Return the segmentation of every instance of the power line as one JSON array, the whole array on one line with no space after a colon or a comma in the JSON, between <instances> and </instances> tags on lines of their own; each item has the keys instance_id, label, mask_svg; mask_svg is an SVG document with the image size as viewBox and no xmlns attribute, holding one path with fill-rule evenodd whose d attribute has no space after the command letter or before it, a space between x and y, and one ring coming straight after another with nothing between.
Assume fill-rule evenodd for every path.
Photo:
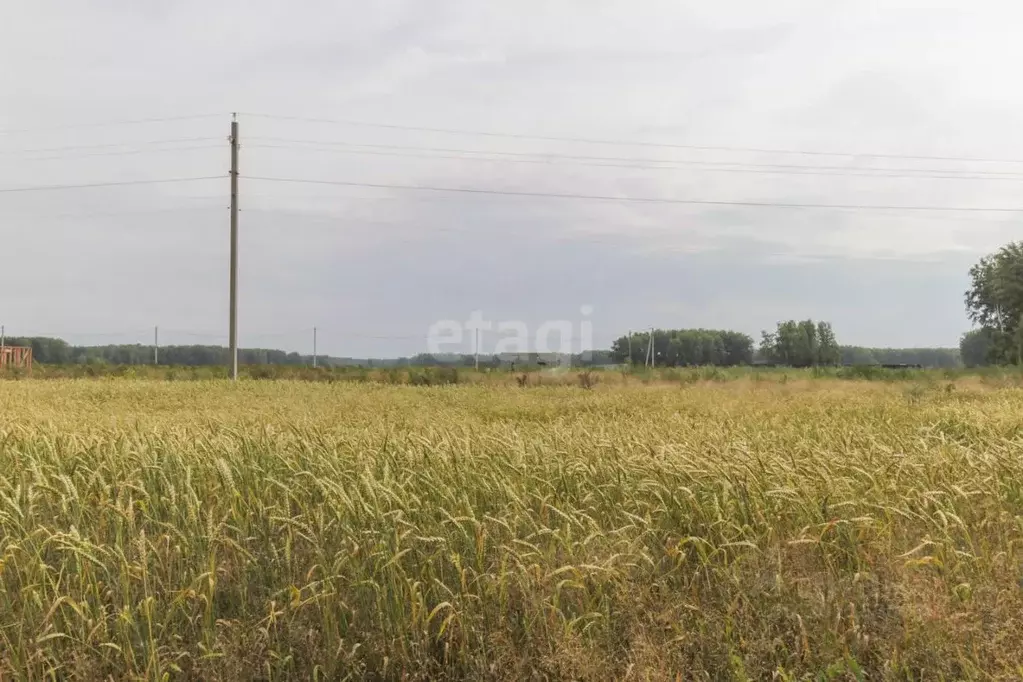
<instances>
[{"instance_id":1,"label":"power line","mask_svg":"<svg viewBox=\"0 0 1023 682\"><path fill-rule=\"evenodd\" d=\"M101 152L67 155L56 155L36 157L30 157L20 160L24 162L35 161L68 160L83 158L106 156L117 156L158 153L180 151L219 149L222 147L215 145L199 145L195 146L170 147L151 149L139 149L109 152Z\"/></svg>"},{"instance_id":2,"label":"power line","mask_svg":"<svg viewBox=\"0 0 1023 682\"><path fill-rule=\"evenodd\" d=\"M760 168L770 164L749 164L688 161L655 161L658 165L649 165L614 163L588 163L571 160L553 164L551 160L520 158L490 158L482 156L460 156L420 154L354 149L335 149L297 146L255 144L245 146L250 148L281 149L346 154L372 155L411 158L456 160L480 162L523 163L546 165L558 165L562 163L593 168L621 168L643 170L689 171L698 169L707 172L720 172L754 174L806 175L826 177L857 177L881 179L931 179L1023 182L1023 175L1007 173L994 175L958 174L954 171L935 171L943 174L927 174L923 168L921 173L910 174L898 173L877 173L837 171L826 169L818 170L806 165L806 170L788 170ZM485 154L489 152L473 152L469 149L469 153ZM885 169L866 169L880 171Z\"/></svg>"},{"instance_id":3,"label":"power line","mask_svg":"<svg viewBox=\"0 0 1023 682\"><path fill-rule=\"evenodd\" d=\"M425 332L421 334L411 335L380 335L352 332L330 335L342 339L348 338L352 338L374 340L426 340L428 334Z\"/></svg>"},{"instance_id":4,"label":"power line","mask_svg":"<svg viewBox=\"0 0 1023 682\"><path fill-rule=\"evenodd\" d=\"M344 225L350 227L389 227L393 228L408 227L422 227L421 223L407 221L383 220L372 220L340 215L297 210L265 208L251 208L243 210L243 213L253 213L267 215L282 215L291 216L314 222L323 222L335 225ZM428 233L432 235L438 233L453 233L470 235L475 233L471 228L437 226L429 227Z\"/></svg>"},{"instance_id":5,"label":"power line","mask_svg":"<svg viewBox=\"0 0 1023 682\"><path fill-rule=\"evenodd\" d=\"M318 327L319 331L330 333L330 336L336 339L356 338L361 339L388 340L418 340L425 339L427 335L425 331L421 334L411 335L388 335L345 331L341 332L335 332L328 328ZM303 335L312 331L312 326L301 329L295 329L283 332L261 332L245 333L246 338L253 340L281 338ZM161 331L180 336L211 339L227 339L227 335L202 332L168 329L161 327ZM128 335L124 334L110 334L109 336ZM150 329L139 333L150 333Z\"/></svg>"},{"instance_id":6,"label":"power line","mask_svg":"<svg viewBox=\"0 0 1023 682\"><path fill-rule=\"evenodd\" d=\"M415 197L386 195L374 196L329 195L325 194L313 195L297 195L254 193L246 195L251 198L270 199L289 201L296 200L323 202L335 202L342 205L350 201L395 201L414 202L457 201L461 197L440 195ZM904 219L908 218L932 221L943 221L975 224L979 221L995 225L1004 225L1013 223L1013 218L989 216L989 221L980 216L960 216L920 215L905 215L894 213L880 213L880 215ZM254 207L250 206L242 212L284 212L305 215L318 214L315 210L301 210L290 208L282 208ZM345 217L351 217L347 213Z\"/></svg>"},{"instance_id":7,"label":"power line","mask_svg":"<svg viewBox=\"0 0 1023 682\"><path fill-rule=\"evenodd\" d=\"M0 155L5 155L25 153L42 153L97 149L143 145L170 144L217 141L222 141L221 137L192 137L188 138L173 138L132 142L124 142L54 147L22 149L6 150L0 150Z\"/></svg>"},{"instance_id":8,"label":"power line","mask_svg":"<svg viewBox=\"0 0 1023 682\"><path fill-rule=\"evenodd\" d=\"M441 147L356 143L337 141L300 140L272 137L252 137L251 140L276 142L294 145L295 149L304 149L308 146L323 147L322 151L334 151L334 147L341 147L412 151L419 151L517 157L523 157L538 161L559 160L605 161L643 164L648 163L664 165L689 165L715 167L737 167L807 170L862 171L958 174L1023 177L1023 171L963 171L954 169L865 166L851 167L847 165L835 166L741 162L737 161L700 161L638 157L578 155L542 152L517 152ZM269 147L269 145L246 145L260 147ZM349 150L336 150L343 153Z\"/></svg>"},{"instance_id":9,"label":"power line","mask_svg":"<svg viewBox=\"0 0 1023 682\"><path fill-rule=\"evenodd\" d=\"M357 229L371 227L394 228L395 232L387 232L386 244L418 244L442 234L455 236L460 239L471 239L479 234L470 227L426 225L409 220L399 221L370 220L335 214L320 214L282 209L253 208L246 211L270 215L286 215L317 223L324 223L330 228L340 227ZM603 230L614 229L620 231L609 233L602 231L588 233L578 230L552 235L543 230L515 233L516 238L527 238L538 243L557 245L568 244L609 245L622 245L634 238L636 228L663 228L668 226L662 224L601 224ZM942 215L902 215L881 213L886 216L899 219L925 219L929 222L946 221L975 225L982 224L998 227L1009 224L1009 219L983 220L978 217L957 217ZM816 260L849 258L888 259L875 255L866 256L825 254L821 253L802 254L779 251L772 251L759 254L768 257L784 257L789 256L811 258ZM416 228L416 233L411 235L403 233L399 228Z\"/></svg>"},{"instance_id":10,"label":"power line","mask_svg":"<svg viewBox=\"0 0 1023 682\"><path fill-rule=\"evenodd\" d=\"M43 332L20 333L16 335L21 338L52 338L75 337L107 338L118 337L127 337L142 334L147 334L153 330L140 330L117 332ZM8 334L9 338L12 335Z\"/></svg>"},{"instance_id":11,"label":"power line","mask_svg":"<svg viewBox=\"0 0 1023 682\"><path fill-rule=\"evenodd\" d=\"M280 338L289 336L302 335L312 331L313 327L304 328L278 332L266 332L246 333L247 338L261 339L266 338Z\"/></svg>"},{"instance_id":12,"label":"power line","mask_svg":"<svg viewBox=\"0 0 1023 682\"><path fill-rule=\"evenodd\" d=\"M441 195L413 197L407 196L381 195L376 196L358 195L327 195L323 194L313 195L301 195L254 193L245 193L248 198L272 199L291 202L298 201L331 201L337 203L342 203L348 201L389 202L394 201L407 203L412 202L427 202L465 200L465 197L458 197ZM241 211L252 210L252 208L248 208Z\"/></svg>"},{"instance_id":13,"label":"power line","mask_svg":"<svg viewBox=\"0 0 1023 682\"><path fill-rule=\"evenodd\" d=\"M19 129L0 129L0 135L18 134L87 128L109 127L114 126L143 124L190 120L219 117L225 115L220 113L199 114L152 118L130 119L82 123Z\"/></svg>"},{"instance_id":14,"label":"power line","mask_svg":"<svg viewBox=\"0 0 1023 682\"><path fill-rule=\"evenodd\" d=\"M406 227L424 228L423 224L406 221L396 221L370 220L332 214L328 215L318 215L313 213L280 209L268 209L254 208L243 212L270 215L285 215L294 216L310 222L325 223L332 228L340 225L351 228L380 227L396 229ZM625 234L615 234L603 239L599 233L595 235L574 232L558 235L551 235L543 231L515 235L519 237L527 237L531 240L544 240L555 243L616 244L633 238ZM388 233L387 244L412 244L419 243L424 239L433 239L439 233L471 238L480 234L469 227L456 227L431 225L425 230L418 230L416 235L397 237L392 233ZM635 229L638 225L601 225L605 228Z\"/></svg>"},{"instance_id":15,"label":"power line","mask_svg":"<svg viewBox=\"0 0 1023 682\"><path fill-rule=\"evenodd\" d=\"M499 190L476 188L353 182L309 179L245 176L249 180L272 182L330 185L417 191L442 192L563 199L607 201L630 203L675 204L756 207L816 209L922 211L957 212L991 212L1010 213L1023 212L1023 208L989 207L910 206L884 205L829 204L716 200L700 200L645 197L618 197L607 195L593 195L569 193L553 193L529 191Z\"/></svg>"},{"instance_id":16,"label":"power line","mask_svg":"<svg viewBox=\"0 0 1023 682\"><path fill-rule=\"evenodd\" d=\"M199 332L194 332L171 329L164 329L165 332L187 337L213 339L227 339L229 336L222 334L215 334Z\"/></svg>"},{"instance_id":17,"label":"power line","mask_svg":"<svg viewBox=\"0 0 1023 682\"><path fill-rule=\"evenodd\" d=\"M188 212L219 211L227 210L225 206L199 206L197 207L179 207L133 211L103 212L80 212L53 214L4 214L5 219L24 220L44 220L74 218L122 217L142 215L152 215L169 213Z\"/></svg>"},{"instance_id":18,"label":"power line","mask_svg":"<svg viewBox=\"0 0 1023 682\"><path fill-rule=\"evenodd\" d=\"M590 144L713 151L782 154L836 157L840 156L918 160L931 160L994 163L1023 163L1021 159L997 159L977 157L927 155L911 155L884 153L844 152L714 145L696 145L557 136L498 132L463 129L389 124L352 120L317 118L256 113L244 113L245 116L275 120L345 125L351 126L448 134L513 139Z\"/></svg>"},{"instance_id":19,"label":"power line","mask_svg":"<svg viewBox=\"0 0 1023 682\"><path fill-rule=\"evenodd\" d=\"M121 186L178 183L223 179L224 176L210 176L178 178L140 180L80 184L52 185L11 188L0 188L0 193L47 191Z\"/></svg>"},{"instance_id":20,"label":"power line","mask_svg":"<svg viewBox=\"0 0 1023 682\"><path fill-rule=\"evenodd\" d=\"M342 204L348 201L398 201L413 202L456 201L461 197L453 196L431 196L427 197L389 196L307 195L292 196L259 193L246 195L251 198L316 201L333 201ZM974 224L985 223L995 226L1008 225L1014 222L1013 217L979 216L927 215L906 215L893 212L878 214L883 216L895 218L925 220L929 222L939 221ZM321 211L306 209L280 208L252 206L240 210L244 213L281 213L320 218L320 216L327 215L342 219L352 219L350 214L325 213Z\"/></svg>"}]
</instances>

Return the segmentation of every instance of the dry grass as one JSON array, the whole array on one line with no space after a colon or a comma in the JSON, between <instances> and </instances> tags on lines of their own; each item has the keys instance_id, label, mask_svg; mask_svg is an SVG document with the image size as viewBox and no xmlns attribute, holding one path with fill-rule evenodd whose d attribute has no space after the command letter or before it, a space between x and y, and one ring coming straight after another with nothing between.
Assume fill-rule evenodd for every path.
<instances>
[{"instance_id":1,"label":"dry grass","mask_svg":"<svg viewBox=\"0 0 1023 682\"><path fill-rule=\"evenodd\" d=\"M821 381L515 389L482 385L423 388L349 384L121 382L20 381L0 384L0 679L751 679L1019 679L1023 674L1023 390L977 383L955 387Z\"/></svg>"}]
</instances>

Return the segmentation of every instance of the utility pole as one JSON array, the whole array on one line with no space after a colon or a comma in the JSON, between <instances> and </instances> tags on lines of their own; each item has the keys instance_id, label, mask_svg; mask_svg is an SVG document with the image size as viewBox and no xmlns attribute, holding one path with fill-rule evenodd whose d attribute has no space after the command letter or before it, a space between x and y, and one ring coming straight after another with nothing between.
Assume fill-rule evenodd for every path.
<instances>
[{"instance_id":1,"label":"utility pole","mask_svg":"<svg viewBox=\"0 0 1023 682\"><path fill-rule=\"evenodd\" d=\"M655 329L651 328L649 334L648 347L647 352L647 356L645 366L649 367L653 367L654 363L654 355L653 351L654 337L654 330Z\"/></svg>"},{"instance_id":2,"label":"utility pole","mask_svg":"<svg viewBox=\"0 0 1023 682\"><path fill-rule=\"evenodd\" d=\"M236 114L232 117L230 142L231 146L230 199L230 312L229 328L230 360L231 365L230 374L232 381L236 381L238 376L237 302L238 232L238 187L239 127Z\"/></svg>"},{"instance_id":3,"label":"utility pole","mask_svg":"<svg viewBox=\"0 0 1023 682\"><path fill-rule=\"evenodd\" d=\"M313 329L313 369L317 368L317 329L315 326Z\"/></svg>"},{"instance_id":4,"label":"utility pole","mask_svg":"<svg viewBox=\"0 0 1023 682\"><path fill-rule=\"evenodd\" d=\"M628 364L631 369L633 364L632 345L632 334L631 329L628 332Z\"/></svg>"},{"instance_id":5,"label":"utility pole","mask_svg":"<svg viewBox=\"0 0 1023 682\"><path fill-rule=\"evenodd\" d=\"M159 344L158 325L154 329L154 365L159 365Z\"/></svg>"}]
</instances>

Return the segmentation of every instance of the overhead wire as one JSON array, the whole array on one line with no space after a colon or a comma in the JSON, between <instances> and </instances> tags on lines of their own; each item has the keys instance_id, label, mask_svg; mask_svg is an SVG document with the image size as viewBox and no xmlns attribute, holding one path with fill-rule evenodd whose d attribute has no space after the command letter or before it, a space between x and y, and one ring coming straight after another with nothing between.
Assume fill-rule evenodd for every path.
<instances>
[{"instance_id":1,"label":"overhead wire","mask_svg":"<svg viewBox=\"0 0 1023 682\"><path fill-rule=\"evenodd\" d=\"M336 149L339 147L466 154L477 155L477 157L411 156L415 158L453 158L471 160L477 158L488 161L500 161L505 159L490 159L479 155L513 157L507 160L525 159L529 162L549 163L553 160L619 162L626 164L657 164L649 167L670 169L674 166L717 167L747 167L757 169L773 169L819 171L842 171L836 176L853 171L857 173L872 171L887 173L926 173L956 175L963 174L981 177L990 176L994 178L1005 176L1014 179L1023 179L1023 171L998 171L892 167L874 166L833 166L760 163L737 161L703 161L683 159L658 159L643 157L577 155L542 152L515 152L442 147L356 143L332 141L297 140L286 138L255 136L248 140L284 143L279 145L245 144L246 148L272 148L347 153L369 153L348 149ZM608 167L646 168L646 165L621 165L612 162ZM593 164L601 168L606 164ZM902 177L898 176L878 176L883 177ZM909 177L927 177L914 175Z\"/></svg>"},{"instance_id":2,"label":"overhead wire","mask_svg":"<svg viewBox=\"0 0 1023 682\"><path fill-rule=\"evenodd\" d=\"M856 177L880 179L924 179L1023 182L1023 174L1010 177L977 175L937 174L874 173L840 171L792 170L753 168L744 168L745 164L729 164L740 167L720 167L728 164L721 164L679 161L665 162L661 165L649 165L606 163L591 163L568 161L553 162L540 159L508 158L489 158L481 156L448 156L365 150L328 149L311 147L250 144L245 147L366 155L412 158L508 163L526 163L553 166L568 164L593 168L618 168L642 170L693 171L757 174L803 175L825 177Z\"/></svg>"},{"instance_id":3,"label":"overhead wire","mask_svg":"<svg viewBox=\"0 0 1023 682\"><path fill-rule=\"evenodd\" d=\"M0 135L8 135L65 130L108 127L192 120L225 116L223 113L206 113L204 114L196 114L147 118L112 120L45 126L31 128L11 129L0 129Z\"/></svg>"},{"instance_id":4,"label":"overhead wire","mask_svg":"<svg viewBox=\"0 0 1023 682\"><path fill-rule=\"evenodd\" d=\"M74 212L55 214L4 214L5 219L18 220L55 220L72 218L77 219L85 219L103 217L127 217L141 215L154 215L172 213L215 211L225 211L229 208L222 205L217 206L175 207L129 211L95 212Z\"/></svg>"},{"instance_id":5,"label":"overhead wire","mask_svg":"<svg viewBox=\"0 0 1023 682\"><path fill-rule=\"evenodd\" d=\"M305 211L296 211L284 209L267 209L255 208L242 211L249 213L290 216L314 223L326 223L329 227L343 226L349 228L381 227L398 229L407 227L422 228L423 224L412 221L374 220L335 215L317 214ZM566 233L551 235L541 230L515 236L549 244L550 243L620 244L628 235L621 233L608 235L600 233L582 233L574 229ZM417 234L397 236L393 233L387 233L386 238L387 244L415 244L439 234L452 235L462 238L478 237L480 233L468 226L456 227L439 225L430 225L427 231L418 230ZM635 229L638 225L612 225L602 224L603 228Z\"/></svg>"},{"instance_id":6,"label":"overhead wire","mask_svg":"<svg viewBox=\"0 0 1023 682\"><path fill-rule=\"evenodd\" d=\"M469 149L450 147L427 147L304 140L256 136L248 147L412 157L417 155L391 152L442 152L469 156L422 155L417 158L549 164L553 161L598 162L579 165L657 170L686 170L690 167L723 172L851 176L881 178L918 178L1023 181L1023 174L1000 171L966 171L934 169L830 166L639 158L610 156L556 154ZM849 211L980 212L1009 213L1023 212L1023 208L970 206L881 205L690 199L624 196L388 183L354 182L286 177L244 176L249 180L269 182L330 185L405 191L657 204L699 205L807 209L829 209ZM242 115L285 120L372 126L382 128L476 135L489 137L629 145L670 148L862 157L1019 163L1023 161L974 157L922 156L729 147L667 144L437 128L248 113ZM225 176L211 176L0 188L0 193L33 192L201 181L219 179ZM0 150L0 154L75 152L81 150L222 140L218 137L196 137L130 142L14 150ZM211 149L214 145L121 150L62 156L45 156L28 159L41 160ZM199 115L115 121L54 127L48 129L125 125L212 117L218 114ZM132 212L79 214L83 217L132 214ZM196 209L157 209L137 213L164 212ZM276 141L283 145L264 145L260 141ZM365 197L370 200L393 197Z\"/></svg>"},{"instance_id":7,"label":"overhead wire","mask_svg":"<svg viewBox=\"0 0 1023 682\"><path fill-rule=\"evenodd\" d=\"M182 151L205 150L220 149L221 147L217 145L198 145L194 146L170 147L151 149L138 149L108 152L98 152L81 154L28 157L18 161L24 162L47 161L56 160L71 160L83 158L107 156L119 156L162 153Z\"/></svg>"},{"instance_id":8,"label":"overhead wire","mask_svg":"<svg viewBox=\"0 0 1023 682\"><path fill-rule=\"evenodd\" d=\"M895 159L956 161L987 163L1023 163L1023 159L1003 159L945 155L910 155L906 154L812 150L715 145L698 145L658 142L637 141L500 132L453 128L404 125L365 121L280 115L252 112L238 112L243 116L273 120L345 125L349 126L473 136L552 142L566 142L618 146L628 146L706 151L716 151L842 157L888 158Z\"/></svg>"},{"instance_id":9,"label":"overhead wire","mask_svg":"<svg viewBox=\"0 0 1023 682\"><path fill-rule=\"evenodd\" d=\"M153 329L143 330L134 330L118 332L52 332L12 333L9 327L6 336L9 338L24 338L28 339L41 338L89 337L103 338L136 336L142 334L152 333Z\"/></svg>"},{"instance_id":10,"label":"overhead wire","mask_svg":"<svg viewBox=\"0 0 1023 682\"><path fill-rule=\"evenodd\" d=\"M349 201L377 201L418 202L449 201L458 200L457 196L436 195L432 196L399 196L389 195L373 196L329 195L325 194L292 196L284 194L246 193L249 199L297 200L323 202L336 202L340 204ZM942 221L974 224L982 222L997 226L1013 223L1012 217L985 216L973 215L969 216L939 215L907 215L894 212L884 213L879 209L879 215L904 219L908 218L931 221ZM317 215L323 213L312 209L276 208L248 204L240 208L240 212L285 213L300 215ZM839 212L843 209L833 209Z\"/></svg>"},{"instance_id":11,"label":"overhead wire","mask_svg":"<svg viewBox=\"0 0 1023 682\"><path fill-rule=\"evenodd\" d=\"M9 155L27 153L43 153L111 148L116 147L127 147L131 146L188 143L199 142L220 141L224 138L209 136L205 137L173 138L150 140L81 145L5 150L0 149L0 155Z\"/></svg>"},{"instance_id":12,"label":"overhead wire","mask_svg":"<svg viewBox=\"0 0 1023 682\"><path fill-rule=\"evenodd\" d=\"M242 176L247 180L270 182L329 185L413 191L440 192L574 200L606 201L628 203L672 204L807 209L827 209L860 210L962 212L985 212L1014 213L1023 212L1023 208L1001 207L969 207L902 205L830 204L823 203L769 202L730 200L679 199L671 198L600 195L592 194L486 189L482 188L432 186L391 183L375 183L282 177Z\"/></svg>"},{"instance_id":13,"label":"overhead wire","mask_svg":"<svg viewBox=\"0 0 1023 682\"><path fill-rule=\"evenodd\" d=\"M13 193L47 191L125 186L182 183L225 179L223 175L211 176L136 180L108 182L73 184L32 186L24 187L4 188L0 187L0 193Z\"/></svg>"}]
</instances>

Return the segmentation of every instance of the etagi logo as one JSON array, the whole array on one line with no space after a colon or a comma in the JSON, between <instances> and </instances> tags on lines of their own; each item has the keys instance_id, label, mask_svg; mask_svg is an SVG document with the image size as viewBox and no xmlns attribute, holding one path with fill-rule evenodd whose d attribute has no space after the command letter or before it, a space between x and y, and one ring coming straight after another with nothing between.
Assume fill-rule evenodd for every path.
<instances>
[{"instance_id":1,"label":"etagi logo","mask_svg":"<svg viewBox=\"0 0 1023 682\"><path fill-rule=\"evenodd\" d=\"M538 353L562 355L565 362L569 361L572 354L582 354L584 359L593 348L593 325L589 317L593 314L594 306L584 305L579 308L580 317L576 320L546 320L531 330L528 324L521 320L487 320L482 311L473 311L466 321L442 320L431 325L427 333L427 351L432 354L465 352L467 348L480 353L493 355Z\"/></svg>"}]
</instances>

